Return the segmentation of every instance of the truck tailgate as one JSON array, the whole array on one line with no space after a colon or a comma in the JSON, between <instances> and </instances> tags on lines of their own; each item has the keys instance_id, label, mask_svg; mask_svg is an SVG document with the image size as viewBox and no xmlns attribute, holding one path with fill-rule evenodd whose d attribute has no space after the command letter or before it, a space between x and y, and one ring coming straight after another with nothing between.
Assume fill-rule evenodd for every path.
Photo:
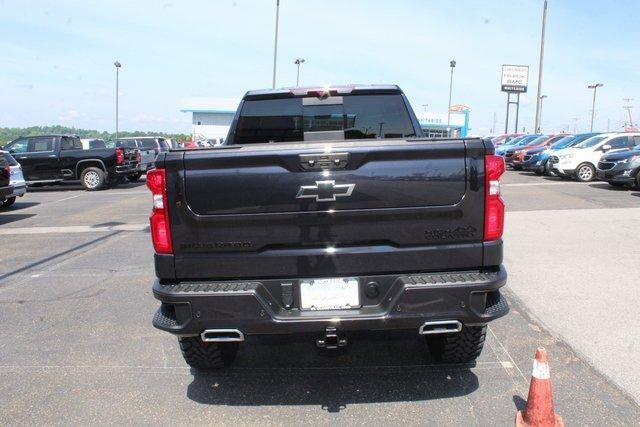
<instances>
[{"instance_id":1,"label":"truck tailgate","mask_svg":"<svg viewBox=\"0 0 640 427\"><path fill-rule=\"evenodd\" d=\"M176 278L306 277L477 268L483 262L484 180L484 143L478 139L460 140L392 139L293 144L285 143L230 147L225 149L169 153L165 161L168 177L168 192L174 252Z\"/></svg>"}]
</instances>

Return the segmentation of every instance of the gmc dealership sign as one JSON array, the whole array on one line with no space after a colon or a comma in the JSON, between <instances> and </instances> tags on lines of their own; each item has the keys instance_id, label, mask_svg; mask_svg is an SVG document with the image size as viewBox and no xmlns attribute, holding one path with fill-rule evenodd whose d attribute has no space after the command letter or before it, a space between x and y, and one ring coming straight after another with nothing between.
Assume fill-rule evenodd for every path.
<instances>
[{"instance_id":1,"label":"gmc dealership sign","mask_svg":"<svg viewBox=\"0 0 640 427\"><path fill-rule=\"evenodd\" d=\"M528 77L529 71L529 67L520 65L503 65L502 70L501 87L503 92L527 92Z\"/></svg>"}]
</instances>

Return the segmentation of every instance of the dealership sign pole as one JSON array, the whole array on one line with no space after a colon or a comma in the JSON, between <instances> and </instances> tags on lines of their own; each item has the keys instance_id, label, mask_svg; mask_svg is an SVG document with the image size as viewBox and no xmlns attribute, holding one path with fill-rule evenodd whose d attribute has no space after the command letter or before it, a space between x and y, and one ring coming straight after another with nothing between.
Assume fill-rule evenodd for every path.
<instances>
[{"instance_id":1,"label":"dealership sign pole","mask_svg":"<svg viewBox=\"0 0 640 427\"><path fill-rule=\"evenodd\" d=\"M502 91L507 93L507 105L505 125L505 133L508 133L509 114L510 104L516 104L515 134L518 132L519 106L519 101L520 93L526 93L528 83L529 67L522 65L502 65L501 90ZM511 101L511 95L513 94L517 95L515 101Z\"/></svg>"}]
</instances>

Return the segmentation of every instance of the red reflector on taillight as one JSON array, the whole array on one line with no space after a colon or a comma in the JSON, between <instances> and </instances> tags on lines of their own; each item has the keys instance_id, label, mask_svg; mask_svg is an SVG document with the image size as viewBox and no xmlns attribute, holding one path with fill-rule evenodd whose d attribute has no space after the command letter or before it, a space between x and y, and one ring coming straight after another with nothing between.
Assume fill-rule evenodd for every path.
<instances>
[{"instance_id":1,"label":"red reflector on taillight","mask_svg":"<svg viewBox=\"0 0 640 427\"><path fill-rule=\"evenodd\" d=\"M122 148L116 148L116 164L118 165L122 165L124 162L124 152Z\"/></svg>"},{"instance_id":2,"label":"red reflector on taillight","mask_svg":"<svg viewBox=\"0 0 640 427\"><path fill-rule=\"evenodd\" d=\"M163 254L170 254L173 252L171 235L168 215L168 211L166 185L166 174L164 169L153 169L147 172L146 181L147 187L151 190L153 197L153 209L150 218L150 224L152 240L156 253Z\"/></svg>"},{"instance_id":3,"label":"red reflector on taillight","mask_svg":"<svg viewBox=\"0 0 640 427\"><path fill-rule=\"evenodd\" d=\"M487 155L485 158L485 210L484 233L484 241L493 241L501 238L504 230L504 223L505 205L500 193L500 179L505 171L504 159L500 156L494 155Z\"/></svg>"}]
</instances>

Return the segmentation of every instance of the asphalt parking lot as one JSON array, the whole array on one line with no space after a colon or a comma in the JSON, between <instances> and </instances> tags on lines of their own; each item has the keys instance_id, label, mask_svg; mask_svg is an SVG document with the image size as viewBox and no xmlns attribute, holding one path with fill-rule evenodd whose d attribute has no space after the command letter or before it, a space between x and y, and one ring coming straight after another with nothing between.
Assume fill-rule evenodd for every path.
<instances>
[{"instance_id":1,"label":"asphalt parking lot","mask_svg":"<svg viewBox=\"0 0 640 427\"><path fill-rule=\"evenodd\" d=\"M640 369L636 362L640 356L637 275L638 246L634 238L640 228L640 191L614 189L601 182L583 184L509 171L503 182L503 195L508 204L505 259L510 276L507 293L513 307L510 315L491 324L484 352L475 365L434 365L417 334L396 334L390 337L364 333L354 338L347 353L330 357L319 355L311 339L301 342L249 340L242 346L233 369L218 373L199 374L185 366L174 338L153 328L150 322L157 305L149 289L153 278L152 250L146 225L151 200L142 182L92 194L75 185L37 188L0 215L0 321L4 327L0 339L0 424L238 424L242 425L308 423L467 425L509 425L526 398L534 349L541 344L550 352L556 409L568 425L631 425L640 420Z\"/></svg>"}]
</instances>

